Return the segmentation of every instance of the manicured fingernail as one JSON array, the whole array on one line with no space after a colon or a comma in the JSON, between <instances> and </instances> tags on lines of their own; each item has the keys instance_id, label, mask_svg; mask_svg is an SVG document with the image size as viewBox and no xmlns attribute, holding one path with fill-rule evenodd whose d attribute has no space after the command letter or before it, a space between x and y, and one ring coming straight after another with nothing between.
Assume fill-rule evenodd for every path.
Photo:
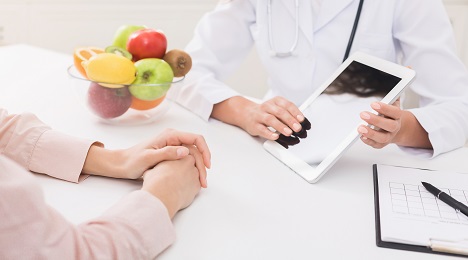
<instances>
[{"instance_id":1,"label":"manicured fingernail","mask_svg":"<svg viewBox=\"0 0 468 260\"><path fill-rule=\"evenodd\" d=\"M293 126L294 130L297 132L301 130L301 125L297 123L294 123Z\"/></svg>"},{"instance_id":2,"label":"manicured fingernail","mask_svg":"<svg viewBox=\"0 0 468 260\"><path fill-rule=\"evenodd\" d=\"M297 115L297 117L298 121L302 122L304 120L304 116L300 115Z\"/></svg>"},{"instance_id":3,"label":"manicured fingernail","mask_svg":"<svg viewBox=\"0 0 468 260\"><path fill-rule=\"evenodd\" d=\"M364 134L368 133L368 131L365 127L361 126L358 128L358 131L359 133Z\"/></svg>"},{"instance_id":4,"label":"manicured fingernail","mask_svg":"<svg viewBox=\"0 0 468 260\"><path fill-rule=\"evenodd\" d=\"M279 137L279 135L275 133L272 133L271 137L275 140Z\"/></svg>"},{"instance_id":5,"label":"manicured fingernail","mask_svg":"<svg viewBox=\"0 0 468 260\"><path fill-rule=\"evenodd\" d=\"M181 147L177 149L177 156L179 157L186 156L188 153L189 152L187 148L183 147Z\"/></svg>"},{"instance_id":6,"label":"manicured fingernail","mask_svg":"<svg viewBox=\"0 0 468 260\"><path fill-rule=\"evenodd\" d=\"M291 135L292 134L292 130L290 128L286 127L285 126L284 131L286 134L287 135Z\"/></svg>"},{"instance_id":7,"label":"manicured fingernail","mask_svg":"<svg viewBox=\"0 0 468 260\"><path fill-rule=\"evenodd\" d=\"M370 115L366 112L361 112L360 115L362 119L370 119Z\"/></svg>"},{"instance_id":8,"label":"manicured fingernail","mask_svg":"<svg viewBox=\"0 0 468 260\"><path fill-rule=\"evenodd\" d=\"M375 102L371 104L371 107L374 109L381 109L381 105L379 103Z\"/></svg>"}]
</instances>

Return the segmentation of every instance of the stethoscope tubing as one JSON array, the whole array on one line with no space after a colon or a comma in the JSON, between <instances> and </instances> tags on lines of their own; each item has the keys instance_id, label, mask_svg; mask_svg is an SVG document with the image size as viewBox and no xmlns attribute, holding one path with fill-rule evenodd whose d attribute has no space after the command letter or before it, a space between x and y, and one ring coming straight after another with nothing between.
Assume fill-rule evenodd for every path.
<instances>
[{"instance_id":1,"label":"stethoscope tubing","mask_svg":"<svg viewBox=\"0 0 468 260\"><path fill-rule=\"evenodd\" d=\"M288 51L284 52L277 51L274 45L272 29L272 8L271 8L273 0L268 0L267 5L268 24L268 28L270 51L270 55L279 58L283 58L292 56L294 51L297 47L299 36L299 0L295 0L295 35L294 40L292 45ZM343 61L347 59L350 53L351 48L354 40L357 28L360 18L364 0L360 0L357 11L354 21L353 25L344 56Z\"/></svg>"},{"instance_id":2,"label":"stethoscope tubing","mask_svg":"<svg viewBox=\"0 0 468 260\"><path fill-rule=\"evenodd\" d=\"M355 18L352 30L349 39L347 47L343 60L344 61L348 58L353 42L359 21L361 14L363 4L364 0L360 0L359 4Z\"/></svg>"},{"instance_id":3,"label":"stethoscope tubing","mask_svg":"<svg viewBox=\"0 0 468 260\"><path fill-rule=\"evenodd\" d=\"M281 58L288 57L293 55L293 51L296 49L298 43L299 35L299 0L295 0L295 35L293 43L289 50L285 52L282 52L276 51L274 44L272 32L272 12L271 8L272 2L274 0L268 0L267 8L268 18L268 32L269 36L270 54L271 56L275 56Z\"/></svg>"}]
</instances>

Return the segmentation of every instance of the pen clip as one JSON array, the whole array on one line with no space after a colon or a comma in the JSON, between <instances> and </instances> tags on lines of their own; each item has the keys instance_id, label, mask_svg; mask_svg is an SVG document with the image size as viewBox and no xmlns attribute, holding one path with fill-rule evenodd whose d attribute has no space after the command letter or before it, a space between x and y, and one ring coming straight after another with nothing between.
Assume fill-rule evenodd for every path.
<instances>
[{"instance_id":1,"label":"pen clip","mask_svg":"<svg viewBox=\"0 0 468 260\"><path fill-rule=\"evenodd\" d=\"M451 253L456 254L464 255L468 255L468 239L457 240L453 240L435 239L431 238L429 247L430 246L431 250L439 252Z\"/></svg>"}]
</instances>

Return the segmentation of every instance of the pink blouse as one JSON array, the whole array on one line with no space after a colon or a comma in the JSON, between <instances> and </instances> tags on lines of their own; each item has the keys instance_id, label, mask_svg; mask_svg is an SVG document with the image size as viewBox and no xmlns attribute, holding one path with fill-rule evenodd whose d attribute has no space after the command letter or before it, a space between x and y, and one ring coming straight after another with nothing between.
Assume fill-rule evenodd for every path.
<instances>
[{"instance_id":1,"label":"pink blouse","mask_svg":"<svg viewBox=\"0 0 468 260\"><path fill-rule=\"evenodd\" d=\"M175 233L166 208L160 200L145 191L135 191L127 195L118 203L106 211L103 215L79 225L73 225L56 211L45 203L43 193L34 176L26 170L41 173L72 182L78 182L89 147L95 142L75 138L52 130L31 114L10 115L4 110L0 108L0 259L145 259L154 258L174 241Z\"/></svg>"}]
</instances>

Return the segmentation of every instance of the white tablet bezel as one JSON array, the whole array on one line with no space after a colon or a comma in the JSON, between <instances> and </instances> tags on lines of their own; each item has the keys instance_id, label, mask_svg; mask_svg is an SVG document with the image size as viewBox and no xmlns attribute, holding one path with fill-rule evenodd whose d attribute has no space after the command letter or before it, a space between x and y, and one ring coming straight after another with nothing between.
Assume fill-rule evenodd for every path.
<instances>
[{"instance_id":1,"label":"white tablet bezel","mask_svg":"<svg viewBox=\"0 0 468 260\"><path fill-rule=\"evenodd\" d=\"M386 104L391 104L398 98L403 91L405 87L409 85L413 80L415 76L415 71L403 66L360 52L356 52L343 62L338 68L299 108L302 112L334 81L348 66L351 62L356 61L400 78L402 80L380 101ZM316 183L325 173L359 137L359 133L355 129L328 155L325 158L317 167L313 167L301 159L296 156L281 145L275 141L267 140L263 145L266 150L303 178L310 183ZM333 118L333 120L339 120L339 118Z\"/></svg>"}]
</instances>

